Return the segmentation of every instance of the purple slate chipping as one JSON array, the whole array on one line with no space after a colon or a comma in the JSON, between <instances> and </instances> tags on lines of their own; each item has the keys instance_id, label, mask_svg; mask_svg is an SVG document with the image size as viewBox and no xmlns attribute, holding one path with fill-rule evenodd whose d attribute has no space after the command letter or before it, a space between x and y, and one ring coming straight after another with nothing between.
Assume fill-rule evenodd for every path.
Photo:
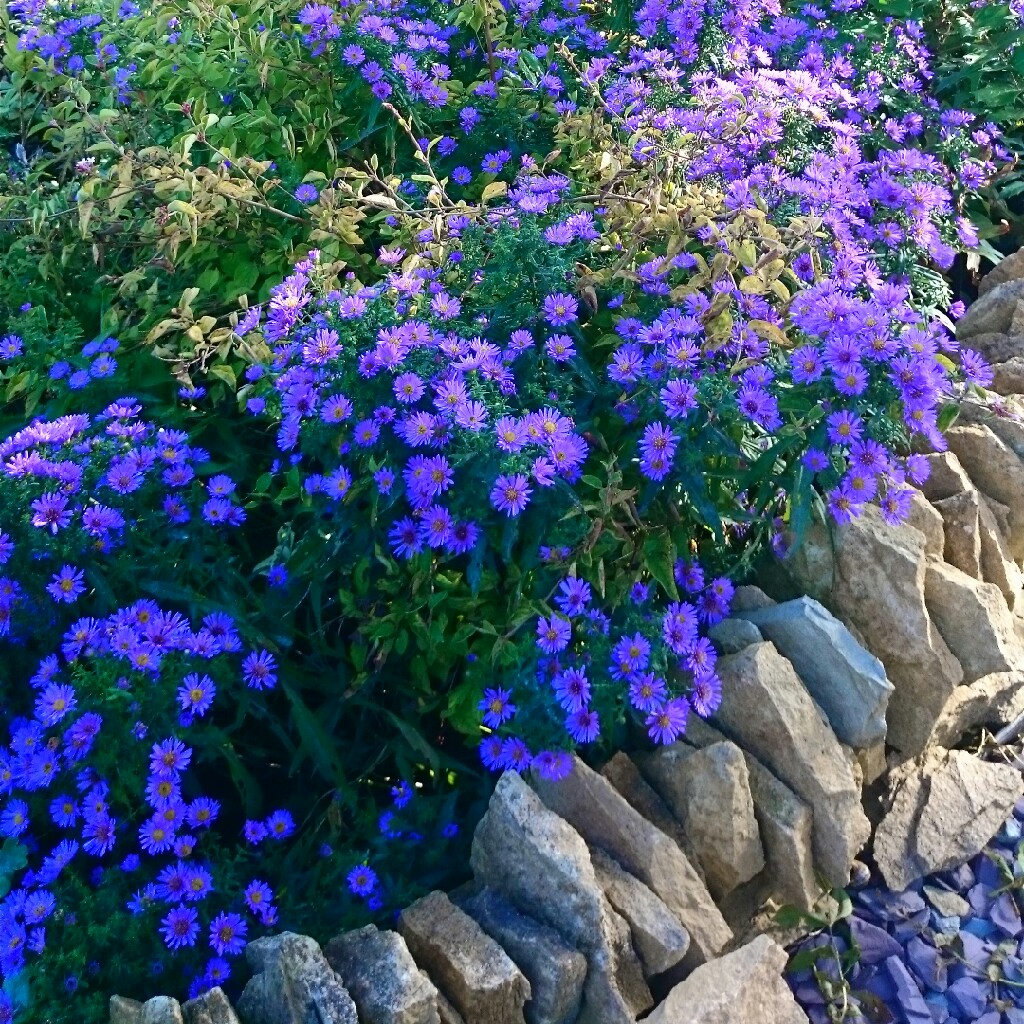
<instances>
[{"instance_id":1,"label":"purple slate chipping","mask_svg":"<svg viewBox=\"0 0 1024 1024\"><path fill-rule=\"evenodd\" d=\"M946 987L947 981L946 966L938 950L919 937L914 937L906 946L906 963L923 987L935 991L941 991Z\"/></svg>"},{"instance_id":2,"label":"purple slate chipping","mask_svg":"<svg viewBox=\"0 0 1024 1024\"><path fill-rule=\"evenodd\" d=\"M860 951L860 962L866 964L875 964L902 953L902 946L884 930L858 917L851 917L848 922L853 939Z\"/></svg>"},{"instance_id":3,"label":"purple slate chipping","mask_svg":"<svg viewBox=\"0 0 1024 1024\"><path fill-rule=\"evenodd\" d=\"M989 1004L990 994L990 988L971 977L964 977L951 984L946 993L951 1010L965 1020L972 1022L982 1015Z\"/></svg>"},{"instance_id":4,"label":"purple slate chipping","mask_svg":"<svg viewBox=\"0 0 1024 1024\"><path fill-rule=\"evenodd\" d=\"M1019 936L1024 928L1022 924L1020 911L1012 894L1008 892L1002 894L992 903L989 913L990 920L1008 937L1015 938Z\"/></svg>"},{"instance_id":5,"label":"purple slate chipping","mask_svg":"<svg viewBox=\"0 0 1024 1024\"><path fill-rule=\"evenodd\" d=\"M895 1000L899 1007L907 1024L934 1024L931 1013L917 984L898 956L887 959L885 966L895 988Z\"/></svg>"}]
</instances>

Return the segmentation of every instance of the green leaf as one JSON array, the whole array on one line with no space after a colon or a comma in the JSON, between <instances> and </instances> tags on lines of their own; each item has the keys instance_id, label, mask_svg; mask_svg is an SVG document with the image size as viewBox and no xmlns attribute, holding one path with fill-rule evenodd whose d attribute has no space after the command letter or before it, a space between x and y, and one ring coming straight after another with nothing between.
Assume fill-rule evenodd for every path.
<instances>
[{"instance_id":1,"label":"green leaf","mask_svg":"<svg viewBox=\"0 0 1024 1024\"><path fill-rule=\"evenodd\" d=\"M674 600L678 600L678 592L674 576L674 568L677 556L676 548L666 529L646 540L643 547L644 564L650 574L660 585L667 595Z\"/></svg>"},{"instance_id":2,"label":"green leaf","mask_svg":"<svg viewBox=\"0 0 1024 1024\"><path fill-rule=\"evenodd\" d=\"M290 683L282 682L281 686L291 705L291 719L299 734L301 743L291 768L293 773L304 758L309 758L325 780L340 788L345 784L346 773L339 757L340 742L329 736L318 718L306 705L297 691Z\"/></svg>"},{"instance_id":3,"label":"green leaf","mask_svg":"<svg viewBox=\"0 0 1024 1024\"><path fill-rule=\"evenodd\" d=\"M28 856L27 848L13 838L7 838L0 848L0 898L7 895L11 888L15 874L27 866Z\"/></svg>"}]
</instances>

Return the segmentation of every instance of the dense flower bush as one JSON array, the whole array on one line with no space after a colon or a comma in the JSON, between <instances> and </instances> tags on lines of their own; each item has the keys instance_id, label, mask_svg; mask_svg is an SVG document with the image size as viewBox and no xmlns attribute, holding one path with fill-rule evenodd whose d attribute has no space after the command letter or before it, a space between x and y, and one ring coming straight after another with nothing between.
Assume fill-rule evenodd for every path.
<instances>
[{"instance_id":1,"label":"dense flower bush","mask_svg":"<svg viewBox=\"0 0 1024 1024\"><path fill-rule=\"evenodd\" d=\"M668 743L724 700L707 629L727 615L733 588L763 551L797 542L815 508L844 523L872 502L898 524L964 389L989 380L978 354L958 348L949 331L957 310L941 272L980 238L965 210L1011 160L999 126L938 101L921 24L879 19L858 0L784 11L770 0L588 4L542 0L219 7L209 4L51 6L23 0L8 4L0 121L16 144L1 194L0 371L6 438L0 444L0 693L11 735L0 765L0 1018L102 1020L108 993L149 994L155 983L180 995L245 981L235 958L264 929L288 925L324 937L364 916L386 915L416 891L457 877L464 858L447 854L483 804L489 768L564 774L572 752L623 741ZM74 279L97 282L90 295L72 295Z\"/></svg>"}]
</instances>

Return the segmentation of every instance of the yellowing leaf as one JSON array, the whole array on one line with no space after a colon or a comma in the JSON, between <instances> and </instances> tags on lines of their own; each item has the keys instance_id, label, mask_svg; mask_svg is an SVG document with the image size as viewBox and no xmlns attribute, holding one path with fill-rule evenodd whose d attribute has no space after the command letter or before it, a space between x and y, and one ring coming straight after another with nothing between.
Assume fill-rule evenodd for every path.
<instances>
[{"instance_id":1,"label":"yellowing leaf","mask_svg":"<svg viewBox=\"0 0 1024 1024\"><path fill-rule=\"evenodd\" d=\"M481 203L486 203L492 199L503 196L507 194L507 184L503 181L494 181L485 186L481 194Z\"/></svg>"}]
</instances>

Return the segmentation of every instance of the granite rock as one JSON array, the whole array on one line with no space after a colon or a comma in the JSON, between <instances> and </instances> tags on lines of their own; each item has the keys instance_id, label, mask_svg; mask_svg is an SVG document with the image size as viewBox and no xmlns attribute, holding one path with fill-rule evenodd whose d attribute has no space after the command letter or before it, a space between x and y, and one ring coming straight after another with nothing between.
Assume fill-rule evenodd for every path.
<instances>
[{"instance_id":1,"label":"granite rock","mask_svg":"<svg viewBox=\"0 0 1024 1024\"><path fill-rule=\"evenodd\" d=\"M646 1024L779 1024L807 1024L807 1017L798 1006L782 976L787 960L785 951L767 936L759 936L750 943L700 967L670 992L667 998L646 1020Z\"/></svg>"},{"instance_id":2,"label":"granite rock","mask_svg":"<svg viewBox=\"0 0 1024 1024\"><path fill-rule=\"evenodd\" d=\"M812 807L815 863L832 885L845 885L849 879L852 862L870 834L869 823L861 808L860 789L852 766L827 722L819 715L807 691L791 665L769 641L718 661L718 670L726 697L714 718L714 724L744 750L756 757Z\"/></svg>"},{"instance_id":3,"label":"granite rock","mask_svg":"<svg viewBox=\"0 0 1024 1024\"><path fill-rule=\"evenodd\" d=\"M573 1024L579 1011L587 969L586 958L569 944L553 929L519 912L495 890L485 887L464 901L462 907L492 939L499 943L524 974L531 986L531 996L524 1009L527 1024Z\"/></svg>"},{"instance_id":4,"label":"granite rock","mask_svg":"<svg viewBox=\"0 0 1024 1024\"><path fill-rule=\"evenodd\" d=\"M804 597L769 608L743 613L793 666L807 690L824 712L837 738L855 748L868 747L886 737L886 707L894 689L881 662L857 643L845 625L813 598Z\"/></svg>"},{"instance_id":5,"label":"granite rock","mask_svg":"<svg viewBox=\"0 0 1024 1024\"><path fill-rule=\"evenodd\" d=\"M894 688L887 707L887 742L907 755L921 752L949 694L962 680L963 672L929 615L925 602L926 551L924 534L911 526L888 526L877 510L869 506L852 523L832 529L817 521L809 527L804 541L786 560L783 567L796 585L864 638L866 648L881 661Z\"/></svg>"},{"instance_id":6,"label":"granite rock","mask_svg":"<svg viewBox=\"0 0 1024 1024\"><path fill-rule=\"evenodd\" d=\"M965 733L983 725L996 729L1007 724L1024 711L1024 670L987 674L969 685L958 687L950 697L933 731L930 744L948 748L957 744Z\"/></svg>"},{"instance_id":7,"label":"granite rock","mask_svg":"<svg viewBox=\"0 0 1024 1024\"><path fill-rule=\"evenodd\" d=\"M634 1024L636 1015L653 1005L624 920L612 909L598 883L585 841L571 825L547 808L517 773L507 771L500 779L473 838L471 864L478 881L497 890L519 910L550 926L586 955L588 963L580 1020L585 1024Z\"/></svg>"},{"instance_id":8,"label":"granite rock","mask_svg":"<svg viewBox=\"0 0 1024 1024\"><path fill-rule=\"evenodd\" d=\"M627 803L608 781L575 757L573 769L567 778L557 782L535 779L537 791L548 808L569 822L591 846L603 849L659 896L689 933L691 941L688 963L699 963L716 955L733 935L715 905L704 883L676 844Z\"/></svg>"},{"instance_id":9,"label":"granite rock","mask_svg":"<svg viewBox=\"0 0 1024 1024\"><path fill-rule=\"evenodd\" d=\"M143 1004L139 1001L115 995L109 999L109 1024L140 1024Z\"/></svg>"},{"instance_id":10,"label":"granite rock","mask_svg":"<svg viewBox=\"0 0 1024 1024\"><path fill-rule=\"evenodd\" d=\"M453 904L443 892L434 891L401 912L398 922L399 931L415 961L439 987L464 1018L470 1021L486 1021L490 1024L524 1024L524 1005L531 992L529 982L501 947L483 931L475 921Z\"/></svg>"},{"instance_id":11,"label":"granite rock","mask_svg":"<svg viewBox=\"0 0 1024 1024\"><path fill-rule=\"evenodd\" d=\"M974 302L958 322L956 335L961 344L973 348L972 339L980 335L1006 332L1010 329L1018 300L1024 297L1024 280L1009 280L989 289Z\"/></svg>"},{"instance_id":12,"label":"granite rock","mask_svg":"<svg viewBox=\"0 0 1024 1024\"><path fill-rule=\"evenodd\" d=\"M417 965L401 935L391 931L381 931L371 924L363 928L337 936L328 943L326 950L327 959L354 1000L362 1024L439 1024L436 987Z\"/></svg>"},{"instance_id":13,"label":"granite rock","mask_svg":"<svg viewBox=\"0 0 1024 1024\"><path fill-rule=\"evenodd\" d=\"M637 755L639 765L665 800L694 844L712 896L719 901L739 886L755 877L764 867L765 861L749 781L749 775L743 752L731 742L721 742L696 750L684 744L665 746L649 754Z\"/></svg>"},{"instance_id":14,"label":"granite rock","mask_svg":"<svg viewBox=\"0 0 1024 1024\"><path fill-rule=\"evenodd\" d=\"M961 664L965 683L970 683L988 674L1009 671L1021 663L1022 651L1016 635L1012 616L998 588L993 584L981 582L952 565L934 561L927 566L925 593L927 609L947 645Z\"/></svg>"},{"instance_id":15,"label":"granite rock","mask_svg":"<svg viewBox=\"0 0 1024 1024\"><path fill-rule=\"evenodd\" d=\"M198 997L183 1004L182 1008L185 1024L239 1024L239 1020L226 995L220 987L214 987Z\"/></svg>"},{"instance_id":16,"label":"granite rock","mask_svg":"<svg viewBox=\"0 0 1024 1024\"><path fill-rule=\"evenodd\" d=\"M184 1024L183 1014L178 1000L167 996L156 996L143 1003L139 1020L141 1024Z\"/></svg>"},{"instance_id":17,"label":"granite rock","mask_svg":"<svg viewBox=\"0 0 1024 1024\"><path fill-rule=\"evenodd\" d=\"M1007 765L984 762L965 751L934 751L915 763L909 763L891 774L892 804L875 833L874 857L888 885L901 892L919 878L963 864L980 851L998 831L1024 791L1020 773Z\"/></svg>"},{"instance_id":18,"label":"granite rock","mask_svg":"<svg viewBox=\"0 0 1024 1024\"><path fill-rule=\"evenodd\" d=\"M595 849L591 853L597 879L611 905L629 924L633 943L647 977L660 974L674 967L682 961L689 946L689 936L678 920L652 891L601 850Z\"/></svg>"},{"instance_id":19,"label":"granite rock","mask_svg":"<svg viewBox=\"0 0 1024 1024\"><path fill-rule=\"evenodd\" d=\"M959 494L935 502L934 507L942 516L944 531L944 545L942 556L946 562L975 579L981 579L981 552L980 519L981 501L979 492L972 488Z\"/></svg>"},{"instance_id":20,"label":"granite rock","mask_svg":"<svg viewBox=\"0 0 1024 1024\"><path fill-rule=\"evenodd\" d=\"M1024 556L1024 462L985 425L953 426L946 434L949 447L957 456L976 487L1009 508L1009 525L1008 546L1013 558L1019 562Z\"/></svg>"},{"instance_id":21,"label":"granite rock","mask_svg":"<svg viewBox=\"0 0 1024 1024\"><path fill-rule=\"evenodd\" d=\"M245 947L246 958L253 972L237 1004L239 1016L248 1024L305 1024L311 1016L321 1024L358 1024L356 1007L337 975L328 963L320 947L312 938L289 932L254 940Z\"/></svg>"},{"instance_id":22,"label":"granite rock","mask_svg":"<svg viewBox=\"0 0 1024 1024\"><path fill-rule=\"evenodd\" d=\"M708 636L720 653L726 654L736 653L746 647L763 639L762 635L753 623L740 617L726 619L708 629Z\"/></svg>"},{"instance_id":23,"label":"granite rock","mask_svg":"<svg viewBox=\"0 0 1024 1024\"><path fill-rule=\"evenodd\" d=\"M784 900L806 910L811 908L822 892L814 872L812 817L811 808L750 753L744 752L748 770L750 788L765 855L766 864L764 881L768 890ZM686 741L700 748L725 741L725 737L701 718L694 716L689 721L685 735Z\"/></svg>"},{"instance_id":24,"label":"granite rock","mask_svg":"<svg viewBox=\"0 0 1024 1024\"><path fill-rule=\"evenodd\" d=\"M978 296L983 296L997 286L1006 282L1024 278L1024 245L1021 248L1006 256L981 277L978 287Z\"/></svg>"}]
</instances>

